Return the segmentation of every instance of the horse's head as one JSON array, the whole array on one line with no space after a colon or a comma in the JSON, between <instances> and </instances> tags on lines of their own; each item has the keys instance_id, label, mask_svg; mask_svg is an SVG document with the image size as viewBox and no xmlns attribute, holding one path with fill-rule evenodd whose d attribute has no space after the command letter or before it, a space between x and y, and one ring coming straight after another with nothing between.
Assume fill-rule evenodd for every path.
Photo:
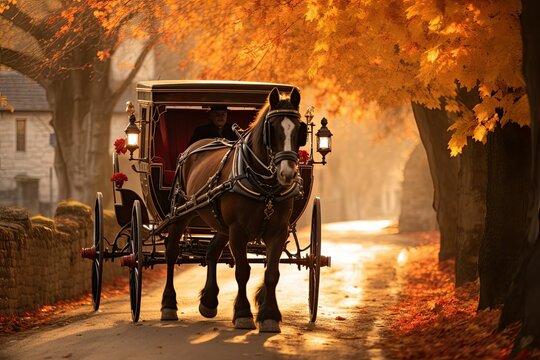
<instances>
[{"instance_id":1,"label":"horse's head","mask_svg":"<svg viewBox=\"0 0 540 360\"><path fill-rule=\"evenodd\" d=\"M300 120L299 106L300 100L300 94L298 89L294 88L286 99L281 97L278 89L274 88L268 98L269 106L264 122L263 135L263 142L271 156L276 167L277 178L280 185L290 185L296 176L298 160L298 153L299 147L306 145L307 135L307 125Z\"/></svg>"}]
</instances>

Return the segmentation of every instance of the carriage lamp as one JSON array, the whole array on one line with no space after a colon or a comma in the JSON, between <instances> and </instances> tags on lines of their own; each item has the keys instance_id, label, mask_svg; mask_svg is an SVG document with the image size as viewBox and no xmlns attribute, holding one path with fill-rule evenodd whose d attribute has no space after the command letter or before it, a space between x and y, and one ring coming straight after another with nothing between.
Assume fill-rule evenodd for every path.
<instances>
[{"instance_id":1,"label":"carriage lamp","mask_svg":"<svg viewBox=\"0 0 540 360\"><path fill-rule=\"evenodd\" d=\"M321 121L321 128L317 131L316 135L317 139L317 150L322 156L322 165L326 164L325 157L327 154L331 152L331 140L332 134L330 130L325 126L329 123L325 117Z\"/></svg>"},{"instance_id":2,"label":"carriage lamp","mask_svg":"<svg viewBox=\"0 0 540 360\"><path fill-rule=\"evenodd\" d=\"M133 152L139 148L138 141L139 143L139 135L141 131L135 123L136 122L135 111L134 105L130 101L126 101L126 111L129 115L129 123L125 130L127 137L127 142L126 147L130 153L130 160L133 160Z\"/></svg>"}]
</instances>

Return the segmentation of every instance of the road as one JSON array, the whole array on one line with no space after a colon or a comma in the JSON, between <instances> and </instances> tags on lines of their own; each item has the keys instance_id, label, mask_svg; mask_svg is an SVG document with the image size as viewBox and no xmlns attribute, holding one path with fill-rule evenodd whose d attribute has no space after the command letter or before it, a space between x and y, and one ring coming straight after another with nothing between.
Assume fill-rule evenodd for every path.
<instances>
[{"instance_id":1,"label":"road","mask_svg":"<svg viewBox=\"0 0 540 360\"><path fill-rule=\"evenodd\" d=\"M231 322L233 301L236 293L234 270L225 265L218 265L219 303L218 317L208 320L198 314L198 294L204 283L206 270L200 266L184 265L177 267L175 281L180 321L160 323L160 303L164 282L158 281L145 286L143 273L143 291L141 319L137 324L131 323L128 294L102 300L99 312L93 313L89 305L65 315L66 319L41 328L0 338L0 359L201 359L235 359L246 358L269 359L353 359L384 359L384 354L378 343L380 330L385 327L381 317L387 305L395 301L400 289L402 265L406 262L409 249L416 245L416 239L409 235L393 234L393 229L381 229L388 221L336 223L324 225L322 253L332 257L332 267L322 269L318 319L315 325L309 323L307 270L298 271L296 266L282 264L277 296L283 317L282 334L259 334L257 330L234 330ZM247 292L253 294L261 282L264 268L254 263ZM301 242L309 242L308 230L300 231Z\"/></svg>"}]
</instances>

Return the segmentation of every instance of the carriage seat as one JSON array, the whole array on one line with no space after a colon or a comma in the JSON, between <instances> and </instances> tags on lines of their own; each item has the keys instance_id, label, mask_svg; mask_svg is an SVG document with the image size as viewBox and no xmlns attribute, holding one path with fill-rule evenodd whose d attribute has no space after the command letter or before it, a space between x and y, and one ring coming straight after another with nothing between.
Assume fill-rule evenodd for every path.
<instances>
[{"instance_id":1,"label":"carriage seat","mask_svg":"<svg viewBox=\"0 0 540 360\"><path fill-rule=\"evenodd\" d=\"M174 179L177 157L189 146L189 142L194 131L199 126L209 123L208 113L206 109L168 109L165 113L161 114L155 134L154 141L155 152L152 161L163 164L163 185L171 186ZM240 109L238 110L229 110L228 115L228 122L237 124L244 129L248 127L251 121L255 118L257 111L253 109Z\"/></svg>"}]
</instances>

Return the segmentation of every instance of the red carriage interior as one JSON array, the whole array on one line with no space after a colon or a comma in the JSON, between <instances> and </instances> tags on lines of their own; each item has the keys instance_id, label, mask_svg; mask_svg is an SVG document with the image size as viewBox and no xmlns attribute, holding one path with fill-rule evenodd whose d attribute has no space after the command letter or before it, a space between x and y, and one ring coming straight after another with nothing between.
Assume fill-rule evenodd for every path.
<instances>
[{"instance_id":1,"label":"red carriage interior","mask_svg":"<svg viewBox=\"0 0 540 360\"><path fill-rule=\"evenodd\" d=\"M154 136L154 154L152 160L154 163L163 163L163 181L165 186L171 186L174 176L176 161L179 155L188 147L190 139L196 127L209 123L209 117L208 110L204 109L169 109L162 114L157 124ZM228 122L231 124L237 124L245 130L256 116L258 110L252 109L228 109Z\"/></svg>"}]
</instances>

